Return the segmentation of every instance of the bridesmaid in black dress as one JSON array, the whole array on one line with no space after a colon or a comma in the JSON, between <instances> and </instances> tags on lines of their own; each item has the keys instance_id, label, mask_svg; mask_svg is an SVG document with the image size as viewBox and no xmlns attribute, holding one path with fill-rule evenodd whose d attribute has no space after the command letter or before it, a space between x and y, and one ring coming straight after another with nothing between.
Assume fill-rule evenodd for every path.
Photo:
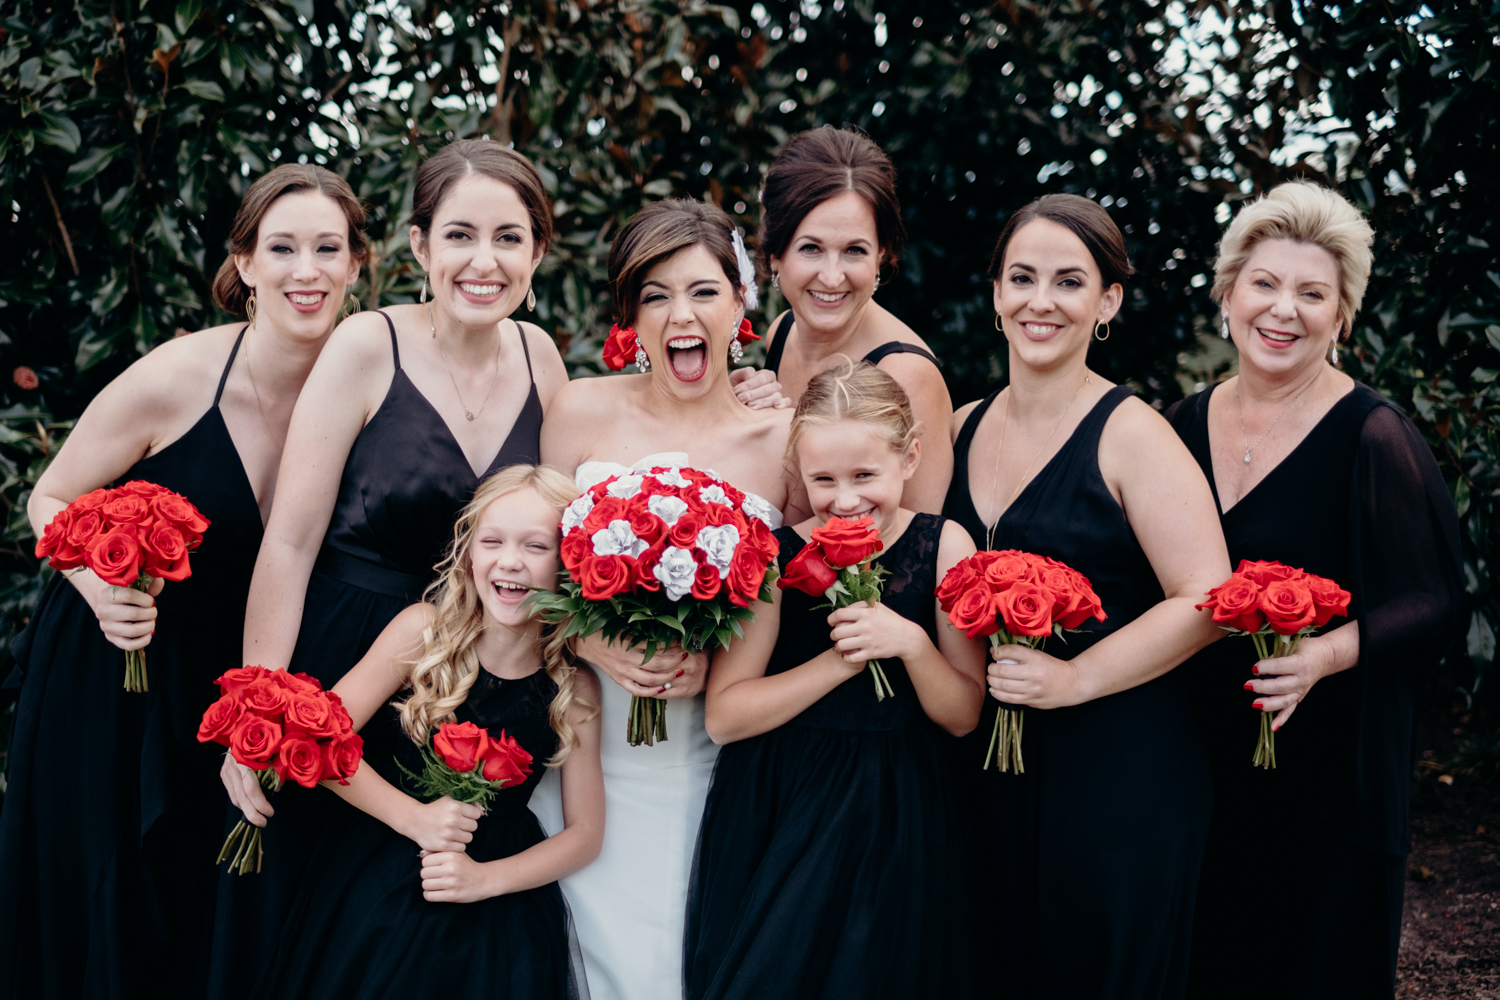
<instances>
[{"instance_id":1,"label":"bridesmaid in black dress","mask_svg":"<svg viewBox=\"0 0 1500 1000\"><path fill-rule=\"evenodd\" d=\"M537 462L542 411L566 378L556 347L542 331L507 318L530 296L531 274L551 239L551 213L540 178L526 159L494 142L461 139L432 156L419 170L413 201L411 244L426 273L430 301L353 317L336 331L312 374L288 436L281 493L257 561L245 619L244 661L308 672L330 687L361 657L397 613L422 597L451 533L452 523L484 477L508 464ZM222 777L238 813L261 827L274 814L259 874L222 877L212 963L212 997L244 996L282 924L306 863L304 845L326 824L349 820L354 812L331 797L287 787L269 804L252 773L225 756Z\"/></svg>"},{"instance_id":2,"label":"bridesmaid in black dress","mask_svg":"<svg viewBox=\"0 0 1500 1000\"><path fill-rule=\"evenodd\" d=\"M202 997L216 880L213 862L222 834L223 798L214 779L219 755L195 740L201 713L216 696L213 678L239 664L243 606L266 513L271 507L282 443L296 397L333 326L364 255L364 210L344 180L319 167L287 164L252 184L231 228L231 253L214 282L215 299L229 313L250 313L252 321L212 328L160 345L100 392L32 493L28 511L36 535L71 499L97 488L140 478L187 496L211 522L185 581L155 584L150 595L106 585L88 569L53 577L33 618L14 646L20 690L0 835L0 998ZM124 649L146 649L149 692L123 691Z\"/></svg>"},{"instance_id":3,"label":"bridesmaid in black dress","mask_svg":"<svg viewBox=\"0 0 1500 1000\"><path fill-rule=\"evenodd\" d=\"M1199 655L1187 671L1213 770L1214 808L1198 901L1189 993L1214 1000L1264 995L1268 977L1245 974L1244 947L1252 939L1271 942L1276 993L1293 998L1393 996L1409 837L1408 802L1419 694L1466 620L1456 514L1431 452L1410 420L1397 407L1329 364L1352 324L1370 272L1372 231L1357 210L1333 191L1293 182L1242 209L1222 240L1214 290L1239 353L1238 376L1181 402L1168 416L1213 486L1231 559L1276 560L1334 580L1352 594L1348 615L1283 659L1258 661L1248 640L1230 638ZM1250 764L1261 717L1257 706L1276 713L1277 767L1266 771ZM1245 860L1263 857L1266 877L1246 878Z\"/></svg>"},{"instance_id":4,"label":"bridesmaid in black dress","mask_svg":"<svg viewBox=\"0 0 1500 1000\"><path fill-rule=\"evenodd\" d=\"M518 1000L571 1000L589 995L557 879L595 858L603 836L604 800L599 755L598 683L589 671L577 671L567 645L546 639L520 588L557 586L561 510L578 495L568 478L550 469L518 464L488 479L460 518L432 603L413 605L394 618L365 656L335 687L365 739L363 763L347 786L326 786L359 810L345 827L328 827L305 850L309 869L254 994L261 997L356 1000L444 996ZM515 740L533 758L529 777L500 791L486 811L445 797L423 803L407 776L424 770L421 748L440 722L469 722ZM549 839L526 804L548 766L561 767L565 828Z\"/></svg>"},{"instance_id":5,"label":"bridesmaid in black dress","mask_svg":"<svg viewBox=\"0 0 1500 1000\"><path fill-rule=\"evenodd\" d=\"M1018 549L1056 558L1089 577L1108 617L1037 651L1002 645L989 666L989 693L1007 705L1024 708L1024 773L1000 773L993 764L981 774L993 960L990 973L999 995L1016 998L1170 998L1184 996L1193 906L1210 805L1207 768L1177 664L1220 635L1206 613L1193 610L1205 591L1229 575L1227 558L1204 477L1159 414L1085 367L1090 338L1104 339L1131 270L1119 231L1102 208L1076 195L1048 195L1017 212L1005 226L992 262L997 320L1008 340L1010 386L955 414L956 472L945 509L986 549ZM989 737L997 705L989 700L978 732ZM968 766L979 772L985 751L978 746Z\"/></svg>"},{"instance_id":6,"label":"bridesmaid in black dress","mask_svg":"<svg viewBox=\"0 0 1500 1000\"><path fill-rule=\"evenodd\" d=\"M886 545L873 562L889 571L880 604L828 612L821 597L778 587L776 608L760 610L740 641L715 658L707 695L706 726L714 741L723 744L704 812L689 903L684 959L690 1000L851 997L958 1000L978 995L978 958L985 946L975 919L974 853L949 755L950 735L963 735L977 723L982 695L983 648L938 618L934 589L946 571L975 550L965 531L942 518L901 508L902 494L920 459L910 405L896 380L864 363L815 375L802 396L788 444L809 494L814 517L777 530L782 572L804 547L807 534L833 517L872 517ZM866 660L879 658L894 694L877 701Z\"/></svg>"}]
</instances>

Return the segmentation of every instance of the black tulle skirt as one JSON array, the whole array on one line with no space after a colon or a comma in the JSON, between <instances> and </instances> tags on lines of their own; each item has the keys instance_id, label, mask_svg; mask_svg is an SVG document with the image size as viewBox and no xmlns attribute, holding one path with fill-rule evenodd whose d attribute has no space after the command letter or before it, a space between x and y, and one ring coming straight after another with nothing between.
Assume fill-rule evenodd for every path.
<instances>
[{"instance_id":1,"label":"black tulle skirt","mask_svg":"<svg viewBox=\"0 0 1500 1000\"><path fill-rule=\"evenodd\" d=\"M858 732L787 725L759 737L726 746L719 757L705 812L689 904L685 955L688 995L693 1000L748 1000L752 998L949 999L973 997L982 953L973 914L979 860L953 784L949 739L933 726L885 732Z\"/></svg>"}]
</instances>

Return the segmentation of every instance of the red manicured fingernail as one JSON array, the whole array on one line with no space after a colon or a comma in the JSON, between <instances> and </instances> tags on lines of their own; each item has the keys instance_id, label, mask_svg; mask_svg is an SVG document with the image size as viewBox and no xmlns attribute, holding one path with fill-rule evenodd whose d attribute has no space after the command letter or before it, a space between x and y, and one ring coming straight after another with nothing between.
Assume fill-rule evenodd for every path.
<instances>
[{"instance_id":1,"label":"red manicured fingernail","mask_svg":"<svg viewBox=\"0 0 1500 1000\"><path fill-rule=\"evenodd\" d=\"M1244 689L1253 691L1253 681L1249 681L1244 683Z\"/></svg>"},{"instance_id":2,"label":"red manicured fingernail","mask_svg":"<svg viewBox=\"0 0 1500 1000\"><path fill-rule=\"evenodd\" d=\"M681 677L685 675L685 669L679 669L674 676L677 677Z\"/></svg>"},{"instance_id":3,"label":"red manicured fingernail","mask_svg":"<svg viewBox=\"0 0 1500 1000\"><path fill-rule=\"evenodd\" d=\"M657 694L660 694L665 692L666 688L664 685L663 687L659 688Z\"/></svg>"},{"instance_id":4,"label":"red manicured fingernail","mask_svg":"<svg viewBox=\"0 0 1500 1000\"><path fill-rule=\"evenodd\" d=\"M1259 710L1263 710L1263 704L1261 701L1258 700L1252 703L1252 708Z\"/></svg>"},{"instance_id":5,"label":"red manicured fingernail","mask_svg":"<svg viewBox=\"0 0 1500 1000\"><path fill-rule=\"evenodd\" d=\"M1259 671L1257 666L1252 665L1251 669L1253 674L1258 676Z\"/></svg>"}]
</instances>

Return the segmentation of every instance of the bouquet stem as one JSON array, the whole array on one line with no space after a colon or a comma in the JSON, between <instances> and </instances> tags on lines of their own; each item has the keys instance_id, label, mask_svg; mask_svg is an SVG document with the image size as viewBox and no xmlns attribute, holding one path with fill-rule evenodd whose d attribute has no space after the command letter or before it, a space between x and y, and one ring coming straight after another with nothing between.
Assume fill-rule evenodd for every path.
<instances>
[{"instance_id":1,"label":"bouquet stem","mask_svg":"<svg viewBox=\"0 0 1500 1000\"><path fill-rule=\"evenodd\" d=\"M1014 765L1015 774L1023 774L1025 770L1021 747L1024 722L1024 709L1010 709L1002 706L998 711L990 745L985 757L984 768L986 770L993 759L1000 773L1008 773Z\"/></svg>"},{"instance_id":2,"label":"bouquet stem","mask_svg":"<svg viewBox=\"0 0 1500 1000\"><path fill-rule=\"evenodd\" d=\"M666 725L666 703L661 699L632 696L627 718L627 741L630 746L648 745L653 746L658 741L664 742L668 739Z\"/></svg>"},{"instance_id":3,"label":"bouquet stem","mask_svg":"<svg viewBox=\"0 0 1500 1000\"><path fill-rule=\"evenodd\" d=\"M230 862L229 870L239 875L260 871L263 857L262 828L241 819L230 832L221 849L215 863ZM257 773L259 782L269 792L278 791L282 781L270 767Z\"/></svg>"},{"instance_id":4,"label":"bouquet stem","mask_svg":"<svg viewBox=\"0 0 1500 1000\"><path fill-rule=\"evenodd\" d=\"M126 651L126 667L123 687L128 693L146 693L148 689L144 648ZM150 576L142 573L130 587L145 593L153 582Z\"/></svg>"},{"instance_id":5,"label":"bouquet stem","mask_svg":"<svg viewBox=\"0 0 1500 1000\"><path fill-rule=\"evenodd\" d=\"M1272 719L1275 713L1262 711L1260 725L1260 732L1253 759L1253 765L1268 769L1276 768L1275 745L1275 733L1271 725Z\"/></svg>"},{"instance_id":6,"label":"bouquet stem","mask_svg":"<svg viewBox=\"0 0 1500 1000\"><path fill-rule=\"evenodd\" d=\"M1288 656L1295 652L1303 636L1299 634L1289 636L1259 633L1251 633L1251 637L1259 659L1270 659ZM1251 765L1267 769L1277 768L1275 752L1275 731L1272 726L1274 712L1262 711L1260 722L1260 731Z\"/></svg>"},{"instance_id":7,"label":"bouquet stem","mask_svg":"<svg viewBox=\"0 0 1500 1000\"><path fill-rule=\"evenodd\" d=\"M886 696L894 696L894 692L878 660L869 660L866 665L869 669L872 676L878 701L883 701Z\"/></svg>"}]
</instances>

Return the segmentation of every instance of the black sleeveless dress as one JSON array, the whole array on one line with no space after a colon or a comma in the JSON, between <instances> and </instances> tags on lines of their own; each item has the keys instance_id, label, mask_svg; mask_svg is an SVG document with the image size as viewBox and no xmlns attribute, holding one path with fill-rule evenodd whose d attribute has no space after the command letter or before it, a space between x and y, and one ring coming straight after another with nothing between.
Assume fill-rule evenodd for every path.
<instances>
[{"instance_id":1,"label":"black sleeveless dress","mask_svg":"<svg viewBox=\"0 0 1500 1000\"><path fill-rule=\"evenodd\" d=\"M984 855L992 863L989 902L993 941L991 976L1006 998L1109 1000L1182 997L1185 991L1193 909L1210 808L1209 773L1180 670L1133 688L1069 708L1025 711L1023 774L982 771ZM1098 468L1099 439L1110 415L1132 392L1124 386L1111 389L1092 409L1060 450L1004 512L994 532L992 548L1030 551L1057 559L1088 576L1109 617L1044 648L1051 656L1069 660L1149 610L1164 597L1158 579ZM966 420L955 446L955 473L944 512L963 525L982 548L988 531L973 507L968 478L969 449L976 427L999 392L987 397ZM993 727L997 703L989 697L977 732L987 741ZM985 750L978 748L968 766L980 772Z\"/></svg>"},{"instance_id":2,"label":"black sleeveless dress","mask_svg":"<svg viewBox=\"0 0 1500 1000\"><path fill-rule=\"evenodd\" d=\"M777 374L791 328L794 324L795 316L788 311L774 333L767 352L765 369ZM936 366L940 364L937 358L919 346L900 341L890 341L880 345L863 357L863 361L876 365L886 356L903 353L917 355L926 358Z\"/></svg>"},{"instance_id":3,"label":"black sleeveless dress","mask_svg":"<svg viewBox=\"0 0 1500 1000\"><path fill-rule=\"evenodd\" d=\"M426 902L422 895L418 846L370 815L359 813L345 828L328 830L313 844L304 846L310 862L277 944L253 995L281 1000L407 1000L422 997L483 997L492 1000L571 1000L588 994L572 958L565 905L558 883L466 904ZM524 679L503 681L482 668L466 701L457 711L458 722L471 721L498 736L502 730L533 756L532 774L521 784L500 790L465 852L479 863L514 856L546 839L527 803L559 741L549 722L548 708L558 689L542 669ZM402 732L396 710L387 704L364 728L366 764L395 786L415 794L397 764L416 774L424 768L419 747Z\"/></svg>"},{"instance_id":4,"label":"black sleeveless dress","mask_svg":"<svg viewBox=\"0 0 1500 1000\"><path fill-rule=\"evenodd\" d=\"M191 558L192 576L166 585L157 600L158 629L146 652L149 693L123 691L124 652L107 641L85 599L59 574L53 576L29 625L13 644L20 690L0 830L0 998L202 997L225 794L217 776L221 748L199 744L195 734L204 709L218 696L212 680L239 664L245 601L262 533L259 505L217 404L244 333L242 329L226 363L213 404L183 437L136 463L119 482L144 479L186 496L212 522Z\"/></svg>"},{"instance_id":5,"label":"black sleeveless dress","mask_svg":"<svg viewBox=\"0 0 1500 1000\"><path fill-rule=\"evenodd\" d=\"M300 631L289 669L308 672L330 688L365 654L381 632L402 609L420 600L450 539L456 516L483 480L506 465L538 462L542 409L534 381L519 416L484 475L477 478L444 419L401 370L395 327L383 312L390 331L395 373L383 403L358 435L346 461L330 526L307 588ZM214 936L210 997L228 1000L246 996L279 933L307 865L306 847L327 825L350 822L358 812L322 790L289 786L271 798L275 812L264 833L262 871L251 875L220 875L219 910ZM231 806L224 832L241 818ZM530 372L529 349L522 334L523 352Z\"/></svg>"},{"instance_id":6,"label":"black sleeveless dress","mask_svg":"<svg viewBox=\"0 0 1500 1000\"><path fill-rule=\"evenodd\" d=\"M689 899L685 956L687 995L692 1000L769 998L923 998L959 1000L975 995L975 970L983 948L970 895L977 852L966 831L949 761L948 736L923 713L910 677L899 659L881 661L895 695L877 702L868 670L853 676L785 725L762 735L726 745L720 753L706 805ZM902 536L875 560L890 569L882 602L937 639L933 595L942 517L918 513ZM792 670L830 647L827 611L812 608L822 600L790 588L782 593L780 632L766 675ZM777 530L782 570L806 543L793 528Z\"/></svg>"},{"instance_id":7,"label":"black sleeveless dress","mask_svg":"<svg viewBox=\"0 0 1500 1000\"><path fill-rule=\"evenodd\" d=\"M1355 667L1320 680L1277 736L1277 769L1250 766L1260 718L1243 686L1257 657L1248 639L1227 637L1183 665L1210 757L1214 786L1214 809L1197 906L1190 995L1217 1000L1265 995L1265 979L1244 974L1244 945L1274 927L1277 994L1295 998L1392 996L1409 844L1408 803L1418 705L1422 689L1467 621L1456 513L1430 450L1408 418L1367 386L1356 385L1266 477L1220 518L1231 560L1277 560L1335 580L1352 594L1348 619L1360 623L1360 658ZM1210 389L1178 403L1167 415L1217 493L1208 430ZM1275 889L1246 876L1245 860L1274 857Z\"/></svg>"}]
</instances>

